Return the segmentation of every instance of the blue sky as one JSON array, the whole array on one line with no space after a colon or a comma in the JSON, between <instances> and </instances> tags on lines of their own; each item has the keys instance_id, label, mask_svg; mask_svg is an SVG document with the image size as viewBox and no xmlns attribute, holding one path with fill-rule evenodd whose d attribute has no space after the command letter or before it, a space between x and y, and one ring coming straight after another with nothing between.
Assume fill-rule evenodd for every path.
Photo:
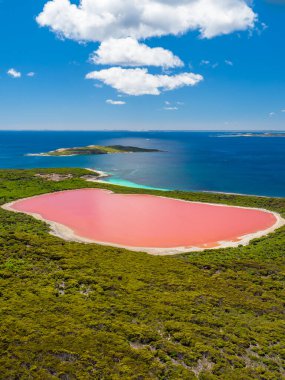
<instances>
[{"instance_id":1,"label":"blue sky","mask_svg":"<svg viewBox=\"0 0 285 380\"><path fill-rule=\"evenodd\" d=\"M160 12L156 19L151 13L151 27L147 23L142 31L139 27L142 23L132 7L133 0L126 0L120 12L130 12L124 20L107 28L84 27L93 19L90 9L86 7L84 17L67 20L65 8L60 14L62 4L71 9L68 0L53 0L51 10L43 10L47 0L0 0L1 35L0 46L1 57L0 62L0 129L100 129L208 129L266 129L285 130L285 51L284 47L285 31L285 3L259 1L252 5L244 4L245 17L236 16L237 12L233 11L231 23L221 24L220 17L224 5L244 2L240 0L220 0L221 9L216 9L201 19L204 4L211 0L197 0L201 5L185 27L184 19L174 17L170 20ZM191 5L192 0L168 1L166 3ZM104 0L113 7L122 0ZM90 61L90 56L96 52L96 63ZM250 24L252 15L255 14L254 26ZM131 42L135 50L128 54ZM97 79L85 79L88 73ZM143 0L151 7L153 0ZM99 0L84 0L93 4ZM73 7L78 6L79 1L73 1ZM185 64L180 68L178 61ZM97 51L101 43L101 53ZM157 94L140 94L144 92Z\"/></svg>"}]
</instances>

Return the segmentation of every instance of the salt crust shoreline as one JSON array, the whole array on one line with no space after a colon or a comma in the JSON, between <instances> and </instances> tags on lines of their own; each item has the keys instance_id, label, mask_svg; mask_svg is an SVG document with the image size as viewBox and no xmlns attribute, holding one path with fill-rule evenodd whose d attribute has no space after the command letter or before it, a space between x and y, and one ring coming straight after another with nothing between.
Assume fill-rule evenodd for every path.
<instances>
[{"instance_id":1,"label":"salt crust shoreline","mask_svg":"<svg viewBox=\"0 0 285 380\"><path fill-rule=\"evenodd\" d=\"M181 202L209 205L221 207L232 207L250 210L257 210L265 212L275 216L276 222L273 226L265 230L259 231L248 235L240 236L238 241L220 241L218 247L207 247L203 248L194 246L188 247L159 248L145 247L139 247L125 246L117 244L97 241L78 236L73 230L61 224L44 218L40 214L34 213L22 212L14 209L13 206L18 202L28 199L36 198L50 193L30 197L21 199L2 205L1 208L8 211L19 213L21 213L32 216L36 219L47 223L50 227L50 234L60 238L66 241L90 244L96 244L104 246L111 246L117 248L121 248L136 252L143 252L157 256L168 256L191 252L200 252L212 249L231 248L229 247L247 246L254 239L265 237L285 225L285 219L283 219L279 213L273 212L265 209L248 207L234 206L224 204L220 204L201 202L194 202L173 198L158 196L159 198L174 199ZM56 193L85 190L83 189L75 189L73 190L64 190ZM103 189L99 189L111 194L115 192ZM101 176L106 176L106 173L101 172ZM139 195L150 196L146 194L135 194ZM134 194L124 194L125 196ZM92 190L89 187L88 190ZM100 174L97 170L96 172Z\"/></svg>"}]
</instances>

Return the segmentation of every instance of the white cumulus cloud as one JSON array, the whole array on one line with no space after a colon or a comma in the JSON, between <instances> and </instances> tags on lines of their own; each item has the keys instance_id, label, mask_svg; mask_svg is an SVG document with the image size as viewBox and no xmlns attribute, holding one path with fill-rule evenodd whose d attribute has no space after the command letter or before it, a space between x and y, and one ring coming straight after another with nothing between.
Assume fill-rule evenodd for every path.
<instances>
[{"instance_id":1,"label":"white cumulus cloud","mask_svg":"<svg viewBox=\"0 0 285 380\"><path fill-rule=\"evenodd\" d=\"M27 75L29 77L34 77L36 75L35 72L28 72Z\"/></svg>"},{"instance_id":2,"label":"white cumulus cloud","mask_svg":"<svg viewBox=\"0 0 285 380\"><path fill-rule=\"evenodd\" d=\"M201 75L187 72L175 75L154 75L149 73L147 69L143 68L130 69L126 69L119 67L112 67L112 68L91 72L86 75L86 79L92 79L101 81L106 84L125 94L138 96L139 95L159 95L162 91L173 90L185 86L194 86L204 79Z\"/></svg>"},{"instance_id":3,"label":"white cumulus cloud","mask_svg":"<svg viewBox=\"0 0 285 380\"><path fill-rule=\"evenodd\" d=\"M192 86L198 83L204 78L200 75L186 72L174 75L153 75L148 70L138 67L152 66L161 67L165 69L183 67L183 62L169 50L159 47L152 48L139 41L149 38L171 35L179 36L190 31L198 31L201 38L209 38L234 32L252 29L257 21L257 16L251 6L251 1L247 0L76 0L50 0L45 3L43 10L36 19L40 26L47 27L59 36L81 42L101 42L100 46L91 56L91 63L118 66L87 74L86 79L96 79L128 95L142 95L147 94L158 95L163 91L171 90L185 86Z\"/></svg>"},{"instance_id":4,"label":"white cumulus cloud","mask_svg":"<svg viewBox=\"0 0 285 380\"><path fill-rule=\"evenodd\" d=\"M249 1L243 0L117 0L80 0L79 4L66 0L51 0L46 3L42 12L37 16L38 25L49 27L52 31L64 37L80 41L102 41L112 38L126 38L131 37L139 40L144 38L167 35L178 35L193 30L198 30L203 38L209 38L238 31L245 30L254 26L257 16L249 5Z\"/></svg>"},{"instance_id":5,"label":"white cumulus cloud","mask_svg":"<svg viewBox=\"0 0 285 380\"><path fill-rule=\"evenodd\" d=\"M170 51L159 47L157 48L151 48L144 44L130 37L129 38L117 39L112 38L101 43L100 47L90 56L90 61L96 64L108 65L131 66L153 66L169 68L177 67L181 67L184 65L182 61Z\"/></svg>"},{"instance_id":6,"label":"white cumulus cloud","mask_svg":"<svg viewBox=\"0 0 285 380\"><path fill-rule=\"evenodd\" d=\"M10 77L15 78L21 78L21 72L18 71L13 68L12 68L8 70L7 73Z\"/></svg>"},{"instance_id":7,"label":"white cumulus cloud","mask_svg":"<svg viewBox=\"0 0 285 380\"><path fill-rule=\"evenodd\" d=\"M112 105L125 105L126 103L125 101L121 101L109 99L105 101L107 102L105 103Z\"/></svg>"}]
</instances>

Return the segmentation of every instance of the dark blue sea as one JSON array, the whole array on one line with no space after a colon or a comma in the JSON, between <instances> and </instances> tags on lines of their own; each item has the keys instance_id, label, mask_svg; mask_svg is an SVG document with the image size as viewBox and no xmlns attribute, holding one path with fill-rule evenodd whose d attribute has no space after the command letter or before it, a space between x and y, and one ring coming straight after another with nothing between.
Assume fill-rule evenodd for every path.
<instances>
[{"instance_id":1,"label":"dark blue sea","mask_svg":"<svg viewBox=\"0 0 285 380\"><path fill-rule=\"evenodd\" d=\"M131 132L127 131L77 132L64 131L60 132L45 131L41 132L23 131L0 131L0 168L18 168L78 167L98 169L110 173L109 182L131 186L198 191L211 191L285 197L285 137L248 137L226 132L175 132L165 131ZM45 152L63 147L85 146L90 144L107 145L113 145L117 144L160 149L162 153L144 153L91 156L51 157L27 156L27 154Z\"/></svg>"}]
</instances>

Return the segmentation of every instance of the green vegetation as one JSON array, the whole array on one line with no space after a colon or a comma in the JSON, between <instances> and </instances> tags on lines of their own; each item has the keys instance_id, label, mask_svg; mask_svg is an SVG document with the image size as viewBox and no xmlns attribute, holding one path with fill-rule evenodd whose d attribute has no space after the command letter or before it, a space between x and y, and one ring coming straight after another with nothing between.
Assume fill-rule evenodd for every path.
<instances>
[{"instance_id":1,"label":"green vegetation","mask_svg":"<svg viewBox=\"0 0 285 380\"><path fill-rule=\"evenodd\" d=\"M84 147L64 148L58 149L41 155L58 156L81 155L96 155L107 154L128 153L132 153L155 152L159 152L159 150L153 149L148 149L129 146L123 146L119 145L107 146L92 145Z\"/></svg>"},{"instance_id":2,"label":"green vegetation","mask_svg":"<svg viewBox=\"0 0 285 380\"><path fill-rule=\"evenodd\" d=\"M285 348L284 331L285 227L267 237L253 241L249 246L168 257L157 257L115 248L66 242L49 234L47 225L29 216L6 211L0 208L0 337L0 379L60 379L149 380L153 379L170 380L187 379L276 380L285 378ZM4 204L16 199L59 190L89 187L100 187L123 193L149 193L184 199L265 208L285 214L285 199L275 199L218 194L148 191L88 182L81 178L90 172L80 169L49 169L51 170L0 171L0 203ZM55 182L45 179L46 174L59 174L63 180Z\"/></svg>"}]
</instances>

